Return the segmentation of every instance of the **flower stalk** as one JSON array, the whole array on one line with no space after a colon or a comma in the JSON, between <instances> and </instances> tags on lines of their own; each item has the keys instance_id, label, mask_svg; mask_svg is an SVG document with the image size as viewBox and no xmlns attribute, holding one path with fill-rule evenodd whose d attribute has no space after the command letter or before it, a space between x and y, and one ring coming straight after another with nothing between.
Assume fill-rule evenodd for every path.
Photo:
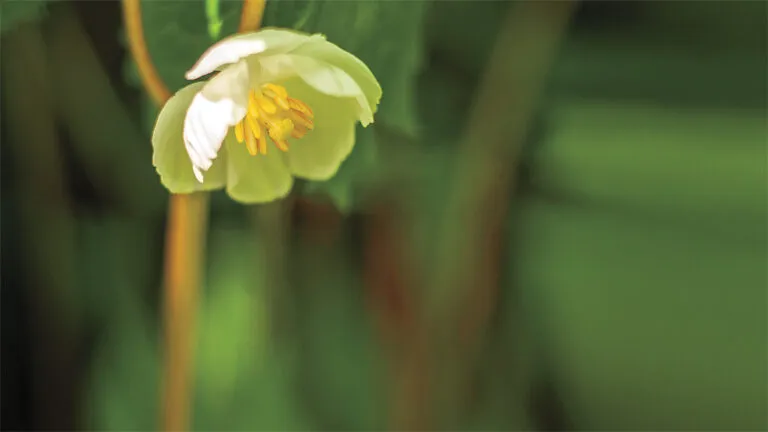
<instances>
[{"instance_id":1,"label":"flower stalk","mask_svg":"<svg viewBox=\"0 0 768 432\"><path fill-rule=\"evenodd\" d=\"M208 209L208 193L202 192L193 194L172 194L169 203L163 290L165 299L164 312L164 344L163 381L161 390L162 430L172 431L187 430L189 426L189 409L192 393L191 378L193 374L192 362L197 306L201 275L200 271L205 254L205 238ZM123 17L131 53L137 65L145 89L158 106L162 107L172 95L158 74L147 48L142 25L140 0L123 0ZM240 27L240 32L255 30L260 26L265 0L245 0Z\"/></svg>"},{"instance_id":2,"label":"flower stalk","mask_svg":"<svg viewBox=\"0 0 768 432\"><path fill-rule=\"evenodd\" d=\"M197 193L185 195L171 194L166 233L166 243L164 274L164 348L162 400L162 430L171 431L189 430L189 407L192 394L193 358L198 301L201 275L200 267L204 261L205 251L205 238L208 209L208 193Z\"/></svg>"},{"instance_id":3,"label":"flower stalk","mask_svg":"<svg viewBox=\"0 0 768 432\"><path fill-rule=\"evenodd\" d=\"M434 381L439 388L431 389L436 398L437 411L445 414L439 427L456 428L472 381L471 366L481 350L482 344L475 341L490 321L496 301L501 246L499 242L508 208L503 205L515 180L520 152L535 110L542 88L577 1L560 2L523 2L511 6L499 32L495 45L476 94L459 152L459 163L443 213L450 216L443 219L438 229L435 264L428 276L430 338L435 341L436 356L446 360L436 368Z\"/></svg>"}]
</instances>

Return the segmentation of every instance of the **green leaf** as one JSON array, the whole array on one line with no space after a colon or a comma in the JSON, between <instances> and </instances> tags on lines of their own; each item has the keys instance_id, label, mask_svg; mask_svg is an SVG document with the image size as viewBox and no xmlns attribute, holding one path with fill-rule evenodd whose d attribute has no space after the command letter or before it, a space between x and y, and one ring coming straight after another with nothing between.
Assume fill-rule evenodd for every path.
<instances>
[{"instance_id":1,"label":"green leaf","mask_svg":"<svg viewBox=\"0 0 768 432\"><path fill-rule=\"evenodd\" d=\"M325 34L329 40L355 55L368 65L381 84L384 93L376 120L414 135L417 131L418 120L415 105L415 79L420 70L423 51L422 24L427 3L423 1L394 2L390 1L335 1L331 0L295 1L282 1L268 3L264 24L270 26L291 27L307 32Z\"/></svg>"},{"instance_id":2,"label":"green leaf","mask_svg":"<svg viewBox=\"0 0 768 432\"><path fill-rule=\"evenodd\" d=\"M0 30L3 34L19 25L29 22L39 20L46 14L46 0L27 0L21 1L3 0L0 3Z\"/></svg>"},{"instance_id":3,"label":"green leaf","mask_svg":"<svg viewBox=\"0 0 768 432\"><path fill-rule=\"evenodd\" d=\"M361 187L371 182L374 178L371 174L376 172L377 154L374 132L377 124L382 124L396 129L410 136L417 135L419 121L415 103L416 85L415 81L420 70L423 52L422 23L427 2L421 1L396 2L390 1L340 1L326 0L298 1L283 0L266 3L265 26L291 27L305 32L325 34L330 41L358 57L367 64L378 80L383 90L383 96L372 128L358 128L356 145L351 155L343 164L334 178L323 182L309 182L304 193L325 195L331 199L340 211L347 212L353 209Z\"/></svg>"},{"instance_id":4,"label":"green leaf","mask_svg":"<svg viewBox=\"0 0 768 432\"><path fill-rule=\"evenodd\" d=\"M236 224L211 224L209 255L211 259L205 273L208 275L201 301L195 357L195 385L193 427L197 430L310 430L308 420L294 393L293 378L299 365L290 350L276 350L270 341L269 314L275 312L270 308L267 292L269 288L263 276L269 261L265 256L264 239Z\"/></svg>"},{"instance_id":5,"label":"green leaf","mask_svg":"<svg viewBox=\"0 0 768 432\"><path fill-rule=\"evenodd\" d=\"M145 38L151 57L160 76L173 93L189 83L184 76L185 72L190 69L204 51L210 47L214 41L209 33L210 15L212 11L209 0L181 0L161 1L143 0L141 4ZM218 16L221 26L220 37L226 37L236 32L239 21L242 2L226 1L218 3ZM136 87L141 87L141 82L132 59L128 61L131 72L126 76ZM152 123L143 125L151 132Z\"/></svg>"},{"instance_id":6,"label":"green leaf","mask_svg":"<svg viewBox=\"0 0 768 432\"><path fill-rule=\"evenodd\" d=\"M90 418L89 428L96 430L150 430L155 427L158 416L159 356L157 349L157 341L152 338L156 330L150 327L151 322L145 309L140 305L137 296L124 295L121 299L121 307L117 308L108 325L102 331L102 337L94 355L94 360L88 395L88 403Z\"/></svg>"},{"instance_id":7,"label":"green leaf","mask_svg":"<svg viewBox=\"0 0 768 432\"><path fill-rule=\"evenodd\" d=\"M301 388L305 403L316 416L315 430L380 430L384 428L388 407L386 400L387 390L384 354L376 341L376 334L365 306L365 297L361 290L362 276L350 260L355 248L342 245L321 245L299 242L291 256L292 270L291 283L301 295L297 302L297 311L299 315L298 356L303 359Z\"/></svg>"}]
</instances>

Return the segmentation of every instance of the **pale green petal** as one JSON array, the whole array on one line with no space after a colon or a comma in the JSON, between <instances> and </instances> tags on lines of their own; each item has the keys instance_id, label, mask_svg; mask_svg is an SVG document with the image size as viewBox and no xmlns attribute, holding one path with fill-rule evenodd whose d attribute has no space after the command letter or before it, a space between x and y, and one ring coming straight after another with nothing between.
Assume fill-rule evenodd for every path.
<instances>
[{"instance_id":1,"label":"pale green petal","mask_svg":"<svg viewBox=\"0 0 768 432\"><path fill-rule=\"evenodd\" d=\"M344 70L320 59L304 55L298 55L289 53L262 57L258 57L261 68L259 78L265 81L279 81L294 76L298 76L317 91L330 96L349 98L354 98L358 103L359 108L357 116L365 126L373 121L373 115L366 97L363 91L356 81Z\"/></svg>"},{"instance_id":2,"label":"pale green petal","mask_svg":"<svg viewBox=\"0 0 768 432\"><path fill-rule=\"evenodd\" d=\"M353 79L362 90L368 105L368 110L364 110L360 119L364 126L372 122L372 113L375 113L378 105L382 96L382 90L377 80L367 65L355 56L332 43L325 40L316 39L301 45L291 51L291 54L303 55L317 59L325 62L343 70ZM371 112L371 117L367 118L366 112Z\"/></svg>"},{"instance_id":3,"label":"pale green petal","mask_svg":"<svg viewBox=\"0 0 768 432\"><path fill-rule=\"evenodd\" d=\"M187 110L193 98L202 88L205 83L194 83L178 91L163 107L157 118L152 136L153 154L153 164L161 178L162 183L171 193L191 193L196 191L218 189L225 185L226 152L222 149L205 175L203 183L198 182L193 173L193 166L184 144L183 135L183 126Z\"/></svg>"},{"instance_id":4,"label":"pale green petal","mask_svg":"<svg viewBox=\"0 0 768 432\"><path fill-rule=\"evenodd\" d=\"M300 80L295 79L284 83L290 96L301 100L310 106L315 115L314 122L315 128L300 139L290 139L290 147L287 156L291 172L298 177L314 180L325 180L335 175L342 162L348 157L352 150L355 142L355 129L357 121L357 105L355 99L331 97L318 92Z\"/></svg>"},{"instance_id":5,"label":"pale green petal","mask_svg":"<svg viewBox=\"0 0 768 432\"><path fill-rule=\"evenodd\" d=\"M257 54L266 55L290 51L309 41L318 40L324 40L322 35L311 35L293 30L270 28L254 32L237 34L223 39L212 46L201 56L197 62L185 75L187 79L192 80L208 74L228 64L234 63L246 57Z\"/></svg>"},{"instance_id":6,"label":"pale green petal","mask_svg":"<svg viewBox=\"0 0 768 432\"><path fill-rule=\"evenodd\" d=\"M317 90L328 95L340 97L356 97L362 94L362 90L355 81L343 70L323 61L308 56L288 54L276 54L259 58L260 68L258 81L271 82L284 80L298 75L306 82Z\"/></svg>"},{"instance_id":7,"label":"pale green petal","mask_svg":"<svg viewBox=\"0 0 768 432\"><path fill-rule=\"evenodd\" d=\"M245 144L236 142L233 133L229 133L225 141L225 145L228 155L227 182L227 193L234 200L246 204L263 203L282 198L289 194L293 183L293 179L284 158L284 153L269 142L267 154L251 156L247 151Z\"/></svg>"}]
</instances>

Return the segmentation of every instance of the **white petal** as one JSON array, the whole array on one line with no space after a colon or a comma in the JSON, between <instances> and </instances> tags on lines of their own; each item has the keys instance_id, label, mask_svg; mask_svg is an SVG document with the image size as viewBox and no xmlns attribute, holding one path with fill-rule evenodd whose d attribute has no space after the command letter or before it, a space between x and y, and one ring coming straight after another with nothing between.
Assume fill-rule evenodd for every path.
<instances>
[{"instance_id":1,"label":"white petal","mask_svg":"<svg viewBox=\"0 0 768 432\"><path fill-rule=\"evenodd\" d=\"M183 135L185 147L193 165L193 171L198 181L203 182L203 172L210 168L220 149L229 129L240 121L244 117L247 110L247 101L249 86L249 79L248 68L245 62L240 62L224 70L205 84L201 91L194 96L185 117Z\"/></svg>"},{"instance_id":2,"label":"white petal","mask_svg":"<svg viewBox=\"0 0 768 432\"><path fill-rule=\"evenodd\" d=\"M183 126L187 111L193 99L202 89L205 83L199 82L190 85L180 90L165 103L158 116L152 136L153 154L152 161L161 179L162 184L172 193L189 193L202 190L211 190L223 187L226 182L226 151L222 148L206 175L203 183L195 177L194 172L200 170L194 167L185 148L183 137Z\"/></svg>"},{"instance_id":3,"label":"white petal","mask_svg":"<svg viewBox=\"0 0 768 432\"><path fill-rule=\"evenodd\" d=\"M234 63L246 57L268 51L273 52L287 52L310 40L323 39L321 35L310 35L290 30L280 29L264 29L257 32L234 35L223 39L215 44L204 53L197 62L185 75L187 79L192 80L210 73L227 64Z\"/></svg>"}]
</instances>

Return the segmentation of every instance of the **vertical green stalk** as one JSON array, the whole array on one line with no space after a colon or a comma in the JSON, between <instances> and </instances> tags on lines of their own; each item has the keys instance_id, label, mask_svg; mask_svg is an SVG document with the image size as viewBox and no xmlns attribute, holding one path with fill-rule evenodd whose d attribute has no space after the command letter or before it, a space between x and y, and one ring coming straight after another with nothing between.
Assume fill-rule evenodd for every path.
<instances>
[{"instance_id":1,"label":"vertical green stalk","mask_svg":"<svg viewBox=\"0 0 768 432\"><path fill-rule=\"evenodd\" d=\"M515 177L521 146L530 125L538 96L556 49L569 20L576 1L526 1L512 5L501 28L474 101L460 151L456 172L449 187L453 192L447 202L439 230L434 264L428 276L429 321L437 355L441 360L434 382L440 385L433 393L437 399L436 411L446 417L439 419L446 423L434 426L453 429L459 427L464 397L470 377L467 369L475 350L462 343L457 343L464 304L474 295L486 295L497 282L492 272L497 271L489 262L499 258L493 249L498 246L498 235L505 219L509 188Z\"/></svg>"},{"instance_id":2,"label":"vertical green stalk","mask_svg":"<svg viewBox=\"0 0 768 432\"><path fill-rule=\"evenodd\" d=\"M73 371L77 369L77 360L81 311L75 291L75 223L63 164L64 158L58 141L55 117L51 97L52 93L50 67L45 58L46 50L41 30L36 23L26 23L3 35L1 68L4 124L7 128L7 149L16 195L16 211L19 217L21 233L22 274L29 283L27 294L29 299L32 354L32 389L34 420L33 428L49 430L74 429L78 427L76 418L77 385Z\"/></svg>"},{"instance_id":3,"label":"vertical green stalk","mask_svg":"<svg viewBox=\"0 0 768 432\"><path fill-rule=\"evenodd\" d=\"M262 280L262 286L266 287L266 293L268 305L266 309L270 314L269 324L270 332L269 337L270 343L279 341L283 346L290 341L294 332L295 316L287 279L288 241L290 225L290 220L293 198L287 199L259 205L251 206L249 210L253 223L254 228L258 231L259 245L261 251L259 255L264 257Z\"/></svg>"},{"instance_id":4,"label":"vertical green stalk","mask_svg":"<svg viewBox=\"0 0 768 432\"><path fill-rule=\"evenodd\" d=\"M194 347L196 336L198 297L205 253L205 238L208 209L208 193L187 194L172 194L169 203L169 217L166 229L165 262L163 287L164 293L164 344L163 373L160 394L162 410L161 427L168 431L188 430L190 422L190 409L193 393L192 387ZM171 93L160 77L153 63L144 38L140 0L123 0L123 16L131 53L137 65L144 87L156 103L161 106L171 97Z\"/></svg>"},{"instance_id":5,"label":"vertical green stalk","mask_svg":"<svg viewBox=\"0 0 768 432\"><path fill-rule=\"evenodd\" d=\"M205 0L205 6L206 14L208 25L208 30L210 38L215 41L219 39L220 34L223 22L220 16L220 5L219 0Z\"/></svg>"},{"instance_id":6,"label":"vertical green stalk","mask_svg":"<svg viewBox=\"0 0 768 432\"><path fill-rule=\"evenodd\" d=\"M52 76L51 94L55 97L57 113L65 123L72 140L72 149L86 176L102 197L106 198L119 210L133 214L158 215L163 211L166 195L157 180L157 175L149 161L153 149L141 144L148 139L131 120L128 111L115 91L74 11L68 4L59 4L56 9L56 19L48 24L47 54L50 68L56 71Z\"/></svg>"}]
</instances>

